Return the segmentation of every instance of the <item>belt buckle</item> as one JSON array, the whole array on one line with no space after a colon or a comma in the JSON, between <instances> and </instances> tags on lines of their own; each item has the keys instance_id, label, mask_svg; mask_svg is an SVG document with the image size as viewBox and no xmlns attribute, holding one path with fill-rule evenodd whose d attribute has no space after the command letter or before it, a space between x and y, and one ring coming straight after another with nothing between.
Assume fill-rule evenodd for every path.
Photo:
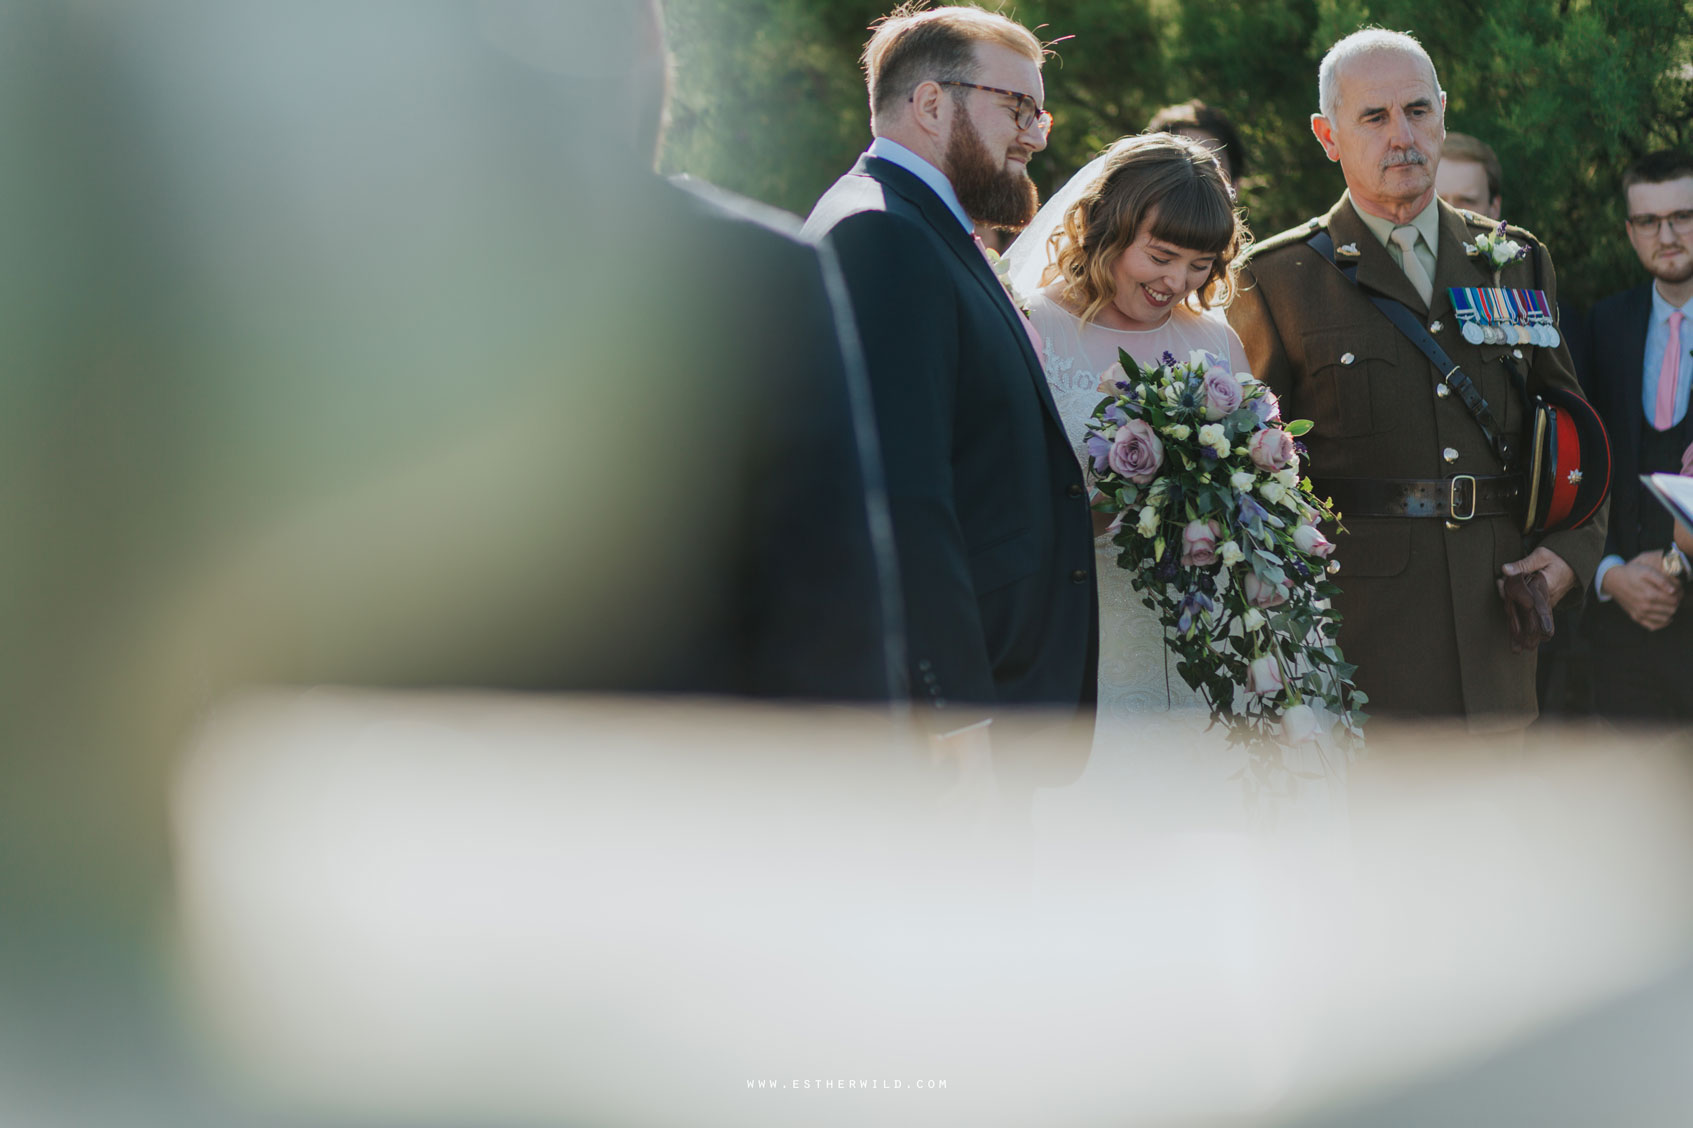
<instances>
[{"instance_id":1,"label":"belt buckle","mask_svg":"<svg viewBox=\"0 0 1693 1128\"><path fill-rule=\"evenodd\" d=\"M1468 521L1475 516L1477 501L1477 481L1473 475L1461 474L1452 477L1449 481L1449 495L1448 514L1450 519L1456 521ZM1459 507L1460 483L1468 483L1467 497L1468 501L1468 511L1461 513Z\"/></svg>"}]
</instances>

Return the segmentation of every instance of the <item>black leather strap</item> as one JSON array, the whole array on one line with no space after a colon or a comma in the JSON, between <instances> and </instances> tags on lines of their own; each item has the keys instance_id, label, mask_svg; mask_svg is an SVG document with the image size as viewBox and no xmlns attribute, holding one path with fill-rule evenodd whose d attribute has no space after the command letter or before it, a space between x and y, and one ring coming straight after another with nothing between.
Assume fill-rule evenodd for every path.
<instances>
[{"instance_id":1,"label":"black leather strap","mask_svg":"<svg viewBox=\"0 0 1693 1128\"><path fill-rule=\"evenodd\" d=\"M1343 517L1434 517L1461 521L1476 517L1514 516L1519 513L1524 484L1518 475L1485 476L1462 475L1439 479L1327 478L1316 483L1318 493L1330 497Z\"/></svg>"},{"instance_id":2,"label":"black leather strap","mask_svg":"<svg viewBox=\"0 0 1693 1128\"><path fill-rule=\"evenodd\" d=\"M1444 374L1443 380L1473 417L1503 467L1509 470L1515 468L1519 451L1516 440L1506 432L1473 382L1449 356L1428 331L1418 316L1401 302L1380 294L1366 293L1366 297ZM1343 267L1336 261L1334 243L1326 228L1320 228L1306 241L1351 283L1356 286L1357 265Z\"/></svg>"}]
</instances>

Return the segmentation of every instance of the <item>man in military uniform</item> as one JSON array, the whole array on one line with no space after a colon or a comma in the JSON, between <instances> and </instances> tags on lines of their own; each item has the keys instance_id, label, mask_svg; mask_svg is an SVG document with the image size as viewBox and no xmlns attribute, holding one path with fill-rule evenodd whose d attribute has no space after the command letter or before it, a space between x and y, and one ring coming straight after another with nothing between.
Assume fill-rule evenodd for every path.
<instances>
[{"instance_id":1,"label":"man in military uniform","mask_svg":"<svg viewBox=\"0 0 1693 1128\"><path fill-rule=\"evenodd\" d=\"M1444 137L1444 96L1427 52L1409 35L1372 29L1339 40L1323 59L1313 133L1344 174L1347 190L1328 214L1260 243L1243 270L1243 290L1228 315L1245 343L1253 371L1282 398L1284 416L1311 418L1306 467L1319 493L1334 497L1348 532L1337 540L1343 647L1377 715L1462 717L1476 730L1520 729L1535 717L1534 651L1514 652L1500 589L1501 577L1540 572L1552 604L1590 582L1604 543L1603 510L1590 524L1530 542L1522 535L1524 488L1446 377L1370 298L1379 294L1403 304L1472 381L1497 421L1496 431L1522 446L1528 413L1517 377L1531 396L1551 386L1577 390L1567 348L1556 341L1554 273L1549 255L1527 231L1512 227L1503 233L1522 253L1498 268L1476 237L1497 233L1493 220L1440 203L1433 186ZM1448 290L1493 287L1543 292L1544 323L1533 328L1478 322L1465 300L1462 321Z\"/></svg>"}]
</instances>

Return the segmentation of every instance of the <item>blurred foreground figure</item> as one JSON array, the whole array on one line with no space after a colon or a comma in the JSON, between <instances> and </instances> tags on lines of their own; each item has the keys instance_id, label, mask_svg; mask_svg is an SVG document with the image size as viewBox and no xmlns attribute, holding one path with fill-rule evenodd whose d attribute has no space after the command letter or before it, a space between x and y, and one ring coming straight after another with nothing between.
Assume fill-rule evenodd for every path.
<instances>
[{"instance_id":1,"label":"blurred foreground figure","mask_svg":"<svg viewBox=\"0 0 1693 1128\"><path fill-rule=\"evenodd\" d=\"M171 893L165 836L165 781L186 720L230 686L254 681L697 692L886 701L893 639L872 537L874 448L851 394L819 255L778 231L672 188L650 171L664 89L662 53L651 3L295 3L0 4L0 148L11 244L2 262L10 303L0 499L0 590L7 605L0 674L0 1120L146 1123L150 1095L167 1109L175 1080L164 947Z\"/></svg>"},{"instance_id":2,"label":"blurred foreground figure","mask_svg":"<svg viewBox=\"0 0 1693 1128\"><path fill-rule=\"evenodd\" d=\"M314 692L261 694L230 702L203 728L180 789L185 931L196 986L230 1065L286 1106L338 1111L361 1124L832 1126L1321 1125L1469 1128L1680 1124L1693 1096L1684 1050L1693 1042L1693 774L1686 750L1620 740L1597 755L1549 740L1534 757L1503 757L1458 730L1377 728L1378 756L1356 772L1354 849L1180 827L1123 849L1064 845L1038 862L1032 911L1011 911L925 811L896 812L853 766L864 732L804 715L660 704L637 713L586 701ZM790 754L797 735L815 754Z\"/></svg>"}]
</instances>

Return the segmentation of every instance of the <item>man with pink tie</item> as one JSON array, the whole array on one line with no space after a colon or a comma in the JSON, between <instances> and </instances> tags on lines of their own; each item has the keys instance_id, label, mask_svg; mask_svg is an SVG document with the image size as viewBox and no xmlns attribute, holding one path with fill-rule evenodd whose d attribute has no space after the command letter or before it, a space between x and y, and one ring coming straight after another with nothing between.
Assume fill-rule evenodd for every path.
<instances>
[{"instance_id":1,"label":"man with pink tie","mask_svg":"<svg viewBox=\"0 0 1693 1128\"><path fill-rule=\"evenodd\" d=\"M1625 175L1628 236L1651 281L1596 303L1590 321L1592 399L1609 430L1615 462L1612 513L1606 552L1594 578L1599 604L1593 613L1595 706L1602 715L1623 722L1688 721L1693 718L1693 695L1687 692L1685 676L1693 650L1693 616L1683 608L1688 562L1674 546L1673 520L1638 484L1639 473L1682 471L1693 432L1689 416L1689 384L1693 377L1693 154L1662 150L1640 159Z\"/></svg>"}]
</instances>

